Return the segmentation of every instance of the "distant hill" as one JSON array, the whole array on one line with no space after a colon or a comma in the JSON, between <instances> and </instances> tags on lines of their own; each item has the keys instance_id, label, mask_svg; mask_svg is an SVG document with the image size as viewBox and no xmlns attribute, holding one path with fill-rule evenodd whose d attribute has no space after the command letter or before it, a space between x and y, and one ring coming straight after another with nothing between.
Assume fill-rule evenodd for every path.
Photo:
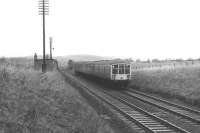
<instances>
[{"instance_id":1,"label":"distant hill","mask_svg":"<svg viewBox=\"0 0 200 133\"><path fill-rule=\"evenodd\" d=\"M67 56L63 56L57 57L58 60L62 59L61 60L65 59L66 60L70 60L70 59L74 61L93 61L102 60L106 60L115 59L112 57L106 57L102 56L90 55L71 55Z\"/></svg>"},{"instance_id":2,"label":"distant hill","mask_svg":"<svg viewBox=\"0 0 200 133\"><path fill-rule=\"evenodd\" d=\"M74 61L74 62L81 61L91 61L106 60L110 60L115 58L111 57L98 56L94 55L87 55L83 54L85 55L73 55L63 56L55 57L58 61L60 66L67 66L68 62L70 59Z\"/></svg>"}]
</instances>

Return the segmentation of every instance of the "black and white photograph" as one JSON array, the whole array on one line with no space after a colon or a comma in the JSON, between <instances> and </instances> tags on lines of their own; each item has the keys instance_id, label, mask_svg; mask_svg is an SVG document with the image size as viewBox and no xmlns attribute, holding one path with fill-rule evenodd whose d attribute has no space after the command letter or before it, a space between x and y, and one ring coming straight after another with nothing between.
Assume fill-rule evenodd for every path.
<instances>
[{"instance_id":1,"label":"black and white photograph","mask_svg":"<svg viewBox=\"0 0 200 133\"><path fill-rule=\"evenodd\" d=\"M0 0L0 133L200 133L200 0L10 0Z\"/></svg>"}]
</instances>

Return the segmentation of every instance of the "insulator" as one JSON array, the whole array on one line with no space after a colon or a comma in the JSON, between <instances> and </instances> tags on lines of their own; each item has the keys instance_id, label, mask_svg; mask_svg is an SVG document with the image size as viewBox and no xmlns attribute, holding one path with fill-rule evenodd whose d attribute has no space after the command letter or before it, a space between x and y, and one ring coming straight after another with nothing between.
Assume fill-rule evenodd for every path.
<instances>
[{"instance_id":1,"label":"insulator","mask_svg":"<svg viewBox=\"0 0 200 133\"><path fill-rule=\"evenodd\" d=\"M49 15L49 13L45 13L44 15ZM39 15L43 15L43 13L39 13L41 14L37 14Z\"/></svg>"},{"instance_id":2,"label":"insulator","mask_svg":"<svg viewBox=\"0 0 200 133\"><path fill-rule=\"evenodd\" d=\"M44 4L49 4L49 2L44 2ZM43 2L39 2L38 4L43 4Z\"/></svg>"},{"instance_id":3,"label":"insulator","mask_svg":"<svg viewBox=\"0 0 200 133\"><path fill-rule=\"evenodd\" d=\"M43 3L40 3L37 5L42 6L44 4ZM47 3L44 3L45 6L46 5L47 6L51 4Z\"/></svg>"},{"instance_id":4,"label":"insulator","mask_svg":"<svg viewBox=\"0 0 200 133\"><path fill-rule=\"evenodd\" d=\"M49 4L49 2L44 2L44 4ZM43 2L39 2L38 4L43 4Z\"/></svg>"},{"instance_id":5,"label":"insulator","mask_svg":"<svg viewBox=\"0 0 200 133\"><path fill-rule=\"evenodd\" d=\"M37 4L41 5L45 4L43 5L49 5L49 2L43 2L41 1Z\"/></svg>"},{"instance_id":6,"label":"insulator","mask_svg":"<svg viewBox=\"0 0 200 133\"><path fill-rule=\"evenodd\" d=\"M37 12L41 13L45 12L49 12L49 10L40 10Z\"/></svg>"},{"instance_id":7,"label":"insulator","mask_svg":"<svg viewBox=\"0 0 200 133\"><path fill-rule=\"evenodd\" d=\"M37 7L39 8L43 8L41 9L45 8L49 8L50 7L44 6L45 7L41 6Z\"/></svg>"},{"instance_id":8,"label":"insulator","mask_svg":"<svg viewBox=\"0 0 200 133\"><path fill-rule=\"evenodd\" d=\"M42 11L43 10L43 8L40 8L38 9ZM49 10L49 8L44 8L44 9L45 10Z\"/></svg>"},{"instance_id":9,"label":"insulator","mask_svg":"<svg viewBox=\"0 0 200 133\"><path fill-rule=\"evenodd\" d=\"M49 11L46 11L42 12L44 11L39 11L39 13L49 13Z\"/></svg>"},{"instance_id":10,"label":"insulator","mask_svg":"<svg viewBox=\"0 0 200 133\"><path fill-rule=\"evenodd\" d=\"M37 3L42 4L44 3L49 4L49 0L48 2L43 2L41 1Z\"/></svg>"},{"instance_id":11,"label":"insulator","mask_svg":"<svg viewBox=\"0 0 200 133\"><path fill-rule=\"evenodd\" d=\"M49 7L43 7L45 8L41 7L38 7L39 11L41 8L41 10L45 9L49 9Z\"/></svg>"},{"instance_id":12,"label":"insulator","mask_svg":"<svg viewBox=\"0 0 200 133\"><path fill-rule=\"evenodd\" d=\"M38 9L43 9L43 7L38 7ZM44 7L44 9L49 9L49 7Z\"/></svg>"},{"instance_id":13,"label":"insulator","mask_svg":"<svg viewBox=\"0 0 200 133\"><path fill-rule=\"evenodd\" d=\"M49 6L49 3L44 3L45 6ZM42 6L43 6L43 3L41 3L37 5Z\"/></svg>"},{"instance_id":14,"label":"insulator","mask_svg":"<svg viewBox=\"0 0 200 133\"><path fill-rule=\"evenodd\" d=\"M37 1L40 2L49 2L49 0L43 0L45 1L42 0Z\"/></svg>"}]
</instances>

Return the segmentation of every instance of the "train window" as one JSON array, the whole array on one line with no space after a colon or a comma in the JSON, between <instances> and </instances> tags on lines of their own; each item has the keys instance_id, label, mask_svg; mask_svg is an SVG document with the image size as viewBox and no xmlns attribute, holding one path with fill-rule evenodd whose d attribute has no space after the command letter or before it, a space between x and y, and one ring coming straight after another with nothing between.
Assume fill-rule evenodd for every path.
<instances>
[{"instance_id":1,"label":"train window","mask_svg":"<svg viewBox=\"0 0 200 133\"><path fill-rule=\"evenodd\" d=\"M129 74L130 72L130 65L126 65L125 68L125 74Z\"/></svg>"},{"instance_id":2,"label":"train window","mask_svg":"<svg viewBox=\"0 0 200 133\"><path fill-rule=\"evenodd\" d=\"M118 74L118 65L112 65L112 74Z\"/></svg>"},{"instance_id":3,"label":"train window","mask_svg":"<svg viewBox=\"0 0 200 133\"><path fill-rule=\"evenodd\" d=\"M119 74L124 74L124 64L120 64L119 67Z\"/></svg>"},{"instance_id":4,"label":"train window","mask_svg":"<svg viewBox=\"0 0 200 133\"><path fill-rule=\"evenodd\" d=\"M112 65L113 68L117 69L118 67L118 65Z\"/></svg>"},{"instance_id":5,"label":"train window","mask_svg":"<svg viewBox=\"0 0 200 133\"><path fill-rule=\"evenodd\" d=\"M119 69L123 69L124 68L124 64L120 64L119 67Z\"/></svg>"}]
</instances>

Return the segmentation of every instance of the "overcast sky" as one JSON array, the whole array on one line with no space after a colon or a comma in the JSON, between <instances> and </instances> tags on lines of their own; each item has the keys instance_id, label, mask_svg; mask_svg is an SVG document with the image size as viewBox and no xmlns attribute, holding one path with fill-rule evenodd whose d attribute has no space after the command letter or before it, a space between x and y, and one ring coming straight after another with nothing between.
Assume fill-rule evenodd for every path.
<instances>
[{"instance_id":1,"label":"overcast sky","mask_svg":"<svg viewBox=\"0 0 200 133\"><path fill-rule=\"evenodd\" d=\"M49 46L47 37L52 36L55 49L53 53L57 56L63 55L80 54L90 54L104 56L128 57L144 59L153 58L163 59L168 58L200 58L200 1L198 0L50 0L50 14L47 18L46 26L47 32L46 36L47 46ZM0 5L0 56L27 56L32 55L36 52L42 55L42 18L38 14L38 0L1 0ZM46 52L50 52L48 47Z\"/></svg>"}]
</instances>

